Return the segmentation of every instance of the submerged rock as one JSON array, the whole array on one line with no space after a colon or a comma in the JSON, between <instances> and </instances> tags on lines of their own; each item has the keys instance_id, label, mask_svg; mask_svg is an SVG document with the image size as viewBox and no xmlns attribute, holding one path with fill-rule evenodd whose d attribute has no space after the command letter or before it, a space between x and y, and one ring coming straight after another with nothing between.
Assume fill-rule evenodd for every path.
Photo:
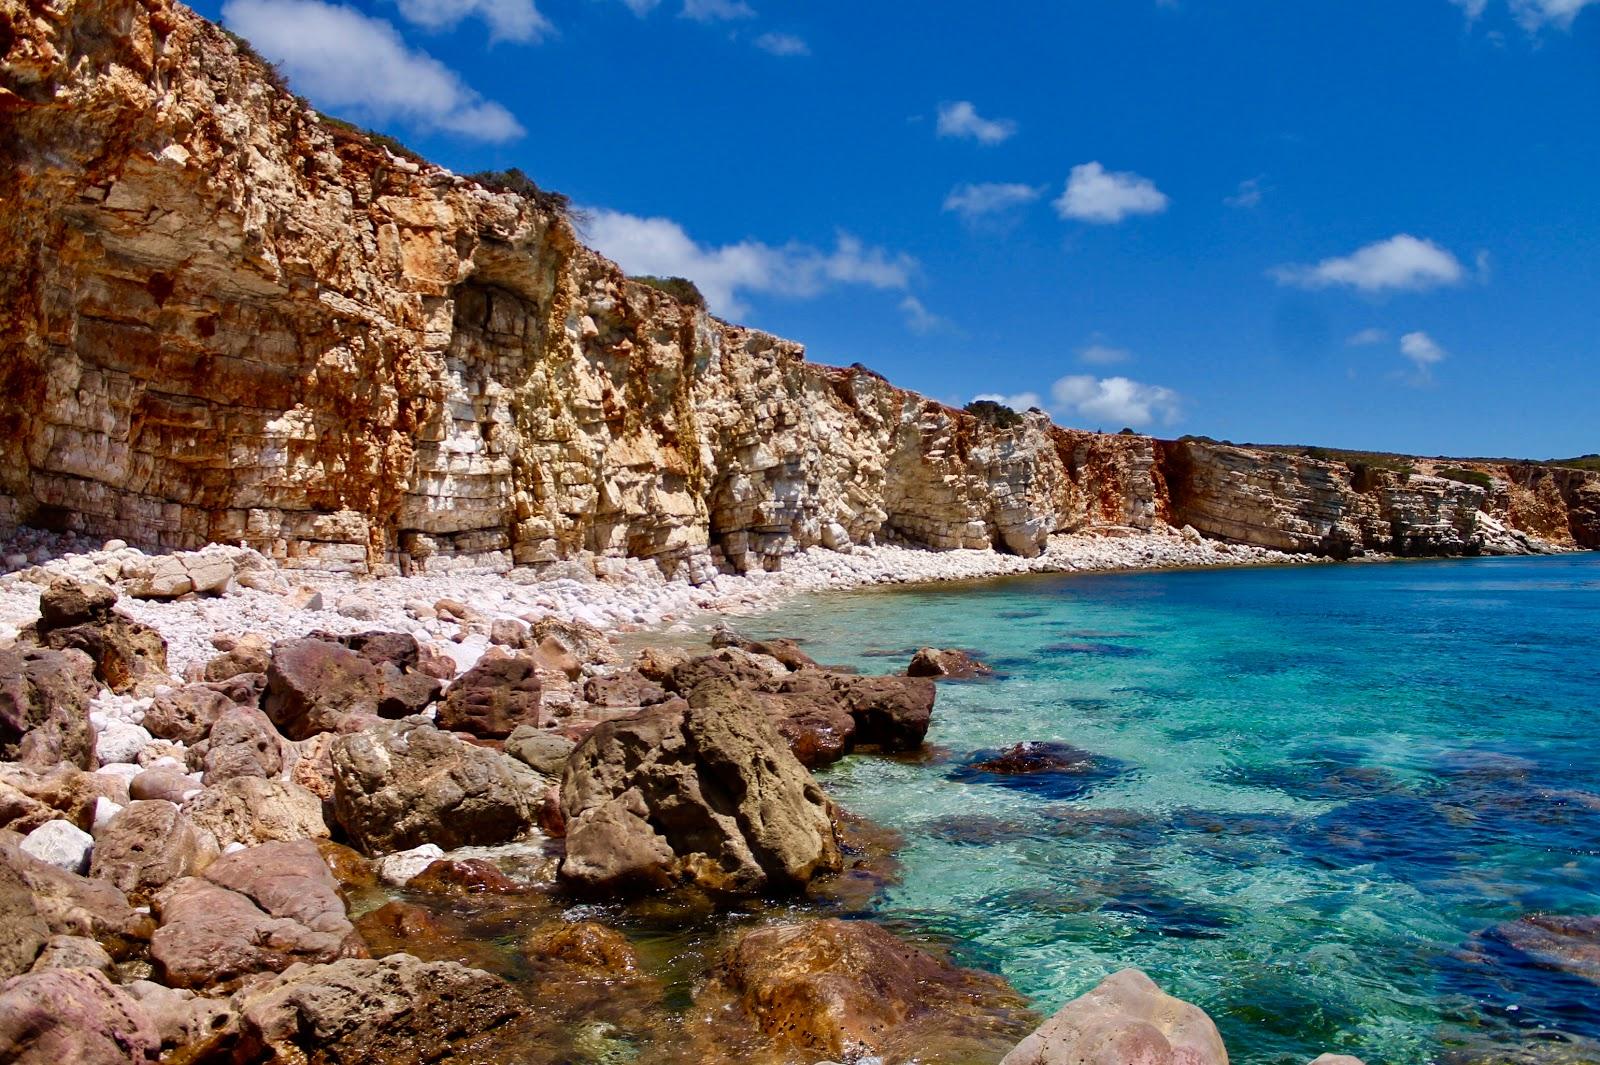
<instances>
[{"instance_id":1,"label":"submerged rock","mask_svg":"<svg viewBox=\"0 0 1600 1065\"><path fill-rule=\"evenodd\" d=\"M1165 994L1141 971L1129 968L1108 977L1090 992L1068 1003L1002 1059L1001 1065L1128 1065L1228 1065L1228 1055L1214 1023L1201 1009Z\"/></svg>"},{"instance_id":2,"label":"submerged rock","mask_svg":"<svg viewBox=\"0 0 1600 1065\"><path fill-rule=\"evenodd\" d=\"M1077 799L1088 793L1096 784L1115 778L1123 770L1120 762L1065 743L1050 741L1027 741L1002 750L980 751L951 774L957 780L974 780L1037 793L1048 798L1066 800Z\"/></svg>"},{"instance_id":3,"label":"submerged rock","mask_svg":"<svg viewBox=\"0 0 1600 1065\"><path fill-rule=\"evenodd\" d=\"M569 883L589 889L625 890L691 883L718 894L739 895L798 888L819 874L837 870L842 862L826 798L809 774L783 744L764 715L747 705L731 685L699 687L688 705L658 707L599 725L570 756L560 798L567 825L567 851L560 872Z\"/></svg>"}]
</instances>

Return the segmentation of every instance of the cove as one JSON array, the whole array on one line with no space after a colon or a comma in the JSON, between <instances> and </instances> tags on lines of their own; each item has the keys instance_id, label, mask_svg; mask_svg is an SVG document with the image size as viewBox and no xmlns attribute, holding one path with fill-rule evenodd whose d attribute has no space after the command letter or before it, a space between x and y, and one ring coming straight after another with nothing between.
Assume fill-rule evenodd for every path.
<instances>
[{"instance_id":1,"label":"cove","mask_svg":"<svg viewBox=\"0 0 1600 1065\"><path fill-rule=\"evenodd\" d=\"M1479 1061L1535 1043L1600 1040L1600 983L1549 962L1516 922L1530 914L1600 915L1600 555L1016 579L815 596L743 623L749 635L797 637L816 659L880 673L899 668L915 646L970 648L1002 672L995 680L942 683L927 753L915 759L849 758L819 776L828 792L849 809L904 835L903 876L871 902L872 917L952 944L959 961L1001 973L1047 1013L1123 966L1141 967L1169 992L1207 1009L1243 1065L1300 1062L1331 1049L1386 1063ZM1081 781L1000 779L974 768L987 756L1025 740L1063 744L1092 756Z\"/></svg>"}]
</instances>

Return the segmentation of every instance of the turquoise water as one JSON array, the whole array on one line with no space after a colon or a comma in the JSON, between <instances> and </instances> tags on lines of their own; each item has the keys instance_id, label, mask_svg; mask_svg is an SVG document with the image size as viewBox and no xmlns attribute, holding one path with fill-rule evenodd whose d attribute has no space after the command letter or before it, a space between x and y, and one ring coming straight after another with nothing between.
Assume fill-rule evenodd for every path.
<instances>
[{"instance_id":1,"label":"turquoise water","mask_svg":"<svg viewBox=\"0 0 1600 1065\"><path fill-rule=\"evenodd\" d=\"M1600 987L1531 962L1492 930L1527 913L1600 914L1600 555L1551 558L1011 579L971 585L821 596L745 624L752 634L798 636L816 658L875 672L899 671L916 645L971 648L1005 674L995 682L942 684L925 759L848 758L822 777L839 802L906 835L903 878L877 901L877 917L954 943L961 959L999 972L1050 1011L1118 968L1135 965L1215 1018L1237 1063L1303 1063L1325 1050L1360 1054L1370 1065L1480 1059L1483 1051L1566 1035L1600 1040ZM1005 778L973 770L970 763L1019 741L1059 741L1085 752L1074 774Z\"/></svg>"}]
</instances>

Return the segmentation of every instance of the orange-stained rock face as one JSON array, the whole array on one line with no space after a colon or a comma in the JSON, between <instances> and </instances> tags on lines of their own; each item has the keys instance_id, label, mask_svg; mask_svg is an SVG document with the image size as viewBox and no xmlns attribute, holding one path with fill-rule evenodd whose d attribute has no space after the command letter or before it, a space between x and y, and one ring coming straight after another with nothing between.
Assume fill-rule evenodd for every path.
<instances>
[{"instance_id":1,"label":"orange-stained rock face","mask_svg":"<svg viewBox=\"0 0 1600 1065\"><path fill-rule=\"evenodd\" d=\"M1059 429L1037 414L1004 429L892 386L870 371L809 365L799 345L722 322L638 283L579 243L563 218L514 194L492 192L318 118L211 24L169 0L0 0L0 135L9 165L0 168L0 524L61 525L165 548L243 541L293 568L362 572L393 566L499 568L599 551L657 558L667 572L707 576L715 565L765 567L795 548L897 538L938 548L991 547L1034 555L1050 533L1105 525L1147 528L1166 520L1261 544L1338 548L1340 529L1322 535L1323 517L1256 452L1239 452L1257 485L1182 508L1168 501L1169 470L1154 440ZM1544 535L1559 533L1578 490L1598 476L1568 484L1522 484L1494 514ZM1352 503L1350 485L1330 485L1345 511L1419 515L1421 544L1473 519L1455 497ZM1600 539L1600 504L1590 500L1583 527Z\"/></svg>"}]
</instances>

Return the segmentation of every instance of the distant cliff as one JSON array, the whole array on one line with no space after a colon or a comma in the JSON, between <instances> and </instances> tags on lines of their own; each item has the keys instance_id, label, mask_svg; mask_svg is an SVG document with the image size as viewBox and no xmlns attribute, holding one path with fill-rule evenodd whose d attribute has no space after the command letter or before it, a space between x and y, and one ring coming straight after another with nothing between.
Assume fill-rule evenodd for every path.
<instances>
[{"instance_id":1,"label":"distant cliff","mask_svg":"<svg viewBox=\"0 0 1600 1065\"><path fill-rule=\"evenodd\" d=\"M0 0L0 216L0 523L58 525L168 548L243 541L295 567L344 570L547 562L585 551L655 557L669 574L770 566L795 548L879 539L1036 553L1050 533L1104 526L1193 526L1205 535L1339 556L1371 549L1410 554L1527 549L1517 531L1558 546L1600 546L1600 475L1530 466L1485 467L1491 487L1218 445L1062 430L1037 412L1006 428L893 386L869 371L811 365L797 344L725 323L625 276L580 242L558 209L512 193L491 191L318 118L212 24L165 0Z\"/></svg>"}]
</instances>

